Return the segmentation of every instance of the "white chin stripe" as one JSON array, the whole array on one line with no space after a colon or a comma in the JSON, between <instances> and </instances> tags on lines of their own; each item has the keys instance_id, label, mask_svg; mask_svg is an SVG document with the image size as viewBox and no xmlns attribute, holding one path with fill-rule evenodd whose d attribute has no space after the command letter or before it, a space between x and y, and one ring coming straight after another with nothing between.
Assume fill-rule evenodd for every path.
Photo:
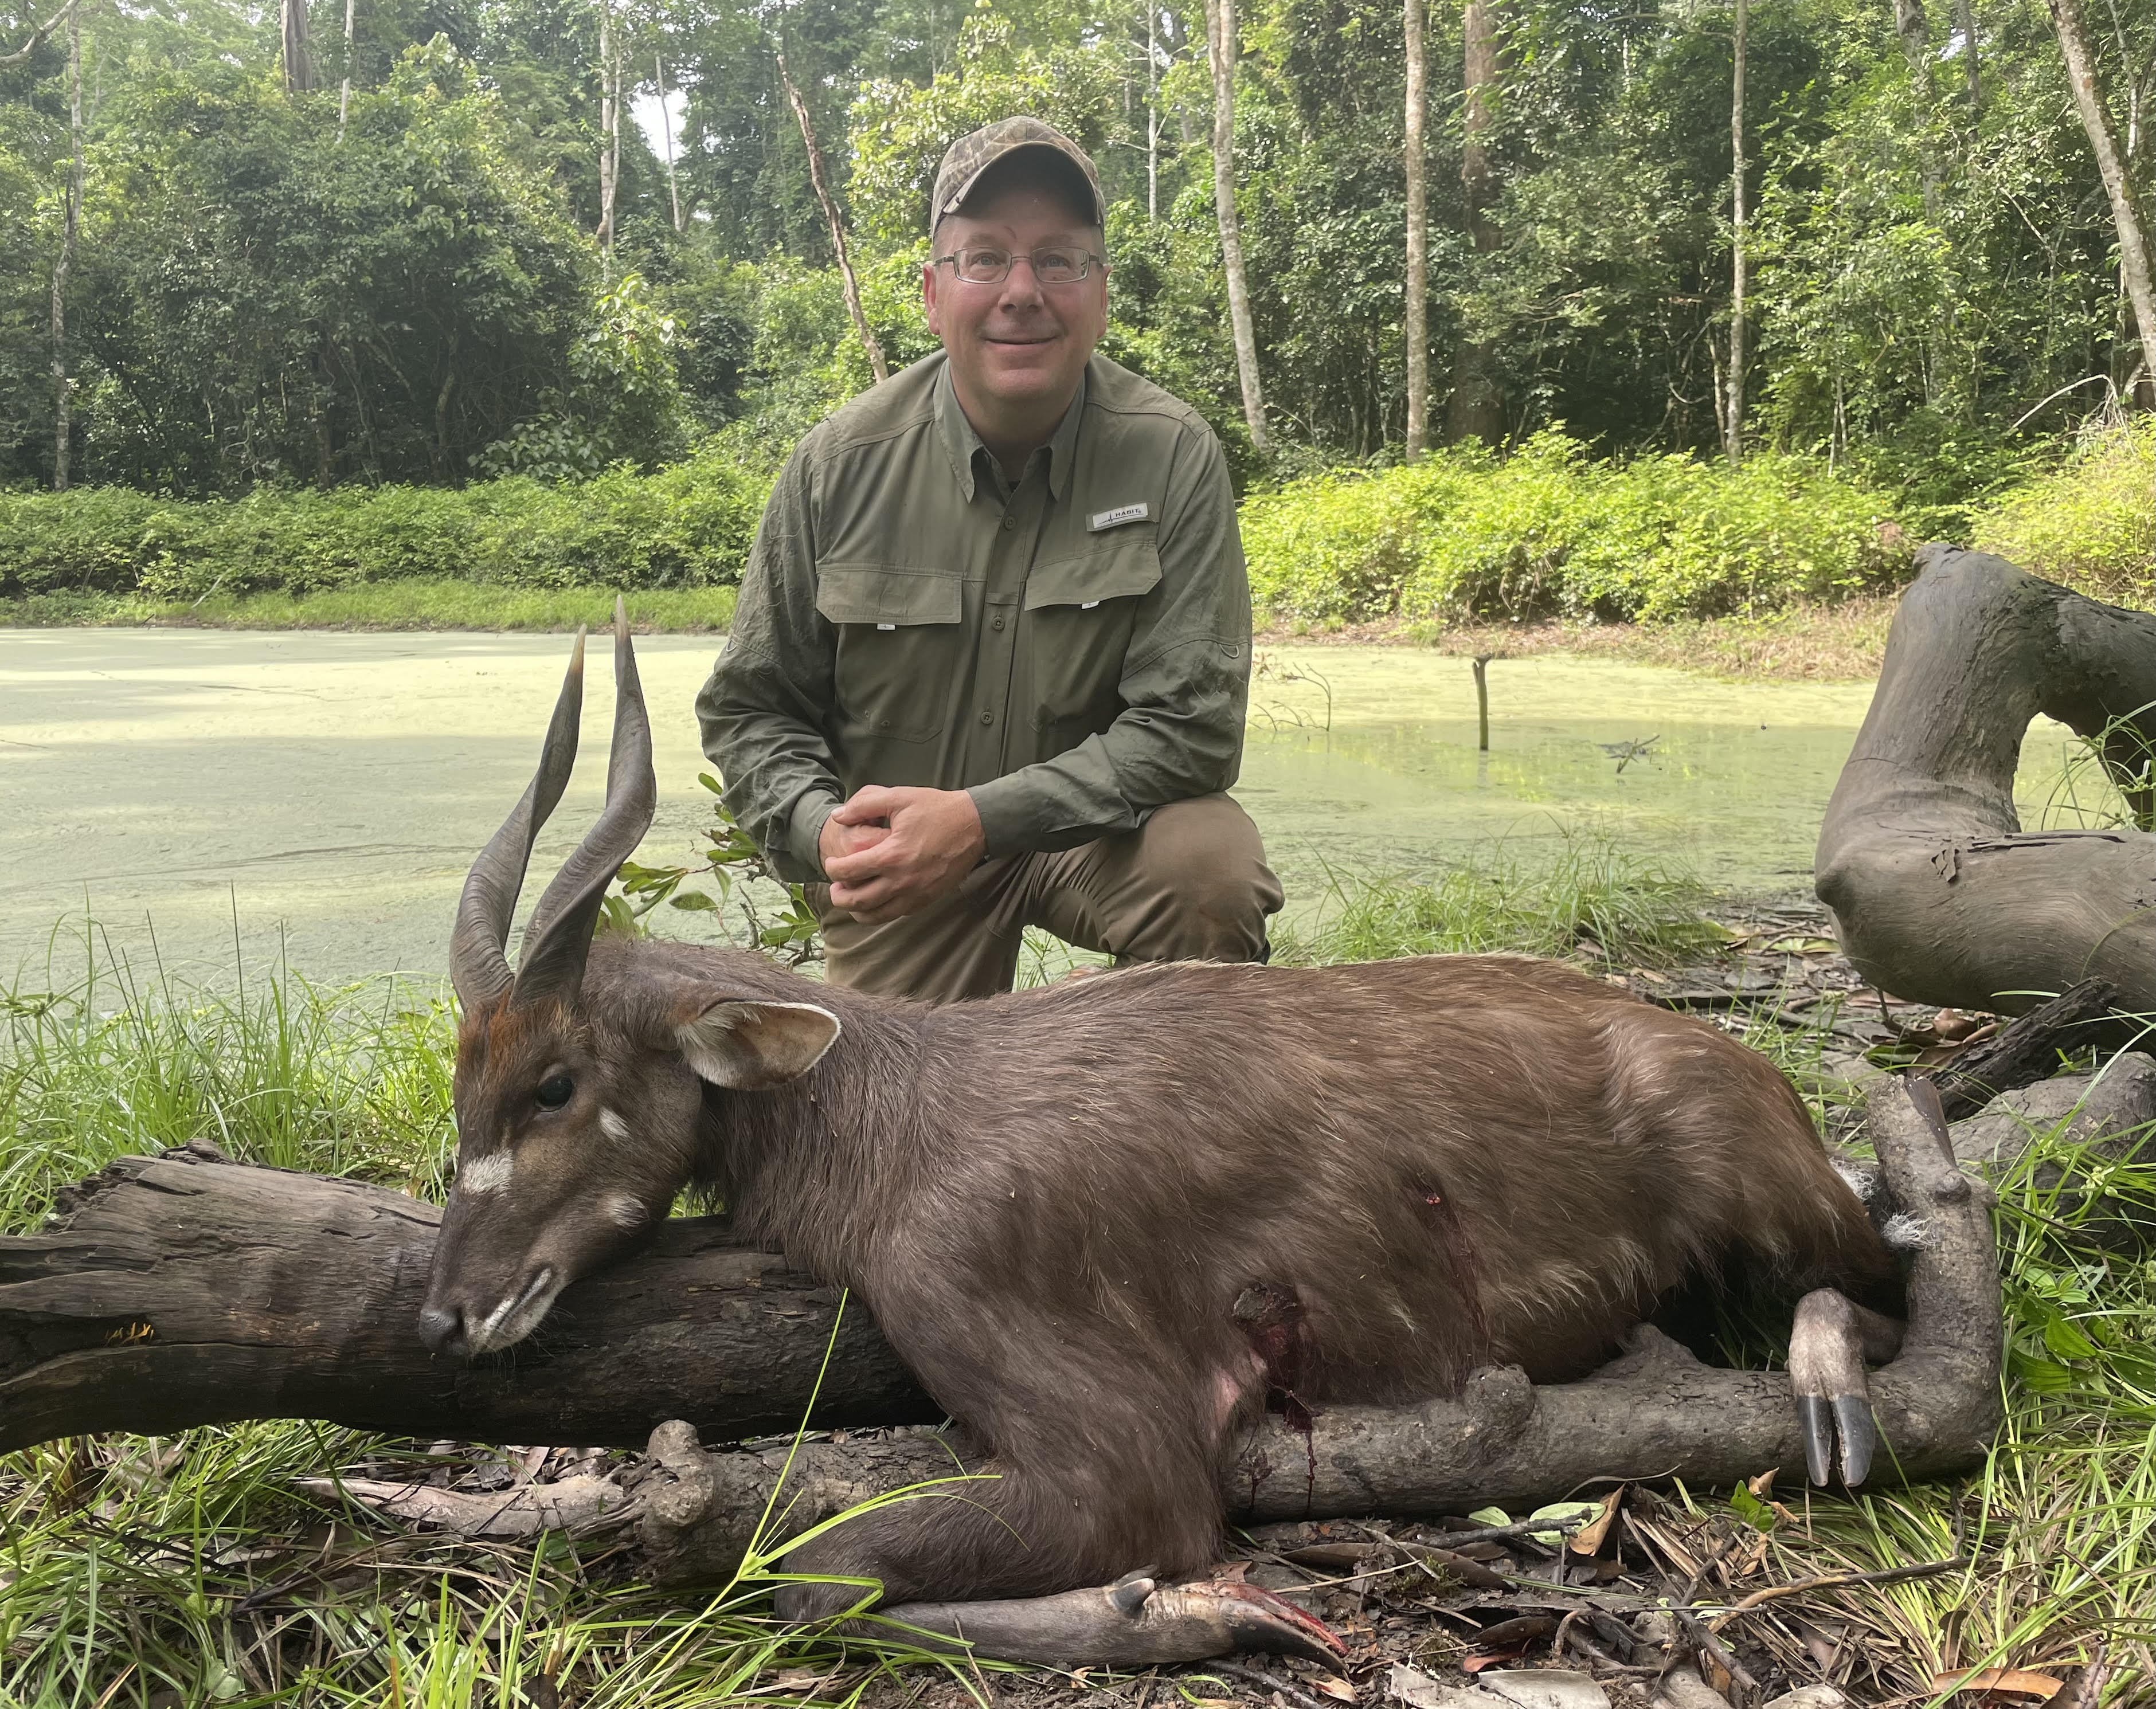
<instances>
[{"instance_id":1,"label":"white chin stripe","mask_svg":"<svg viewBox=\"0 0 2156 1709\"><path fill-rule=\"evenodd\" d=\"M544 1316L564 1285L552 1266L543 1266L527 1283L521 1294L502 1301L487 1317L469 1333L470 1346L475 1353L490 1351L514 1343L530 1332Z\"/></svg>"},{"instance_id":2,"label":"white chin stripe","mask_svg":"<svg viewBox=\"0 0 2156 1709\"><path fill-rule=\"evenodd\" d=\"M602 1108L598 1119L603 1131L611 1138L619 1142L625 1142L629 1139L631 1131L626 1121L612 1110Z\"/></svg>"},{"instance_id":3,"label":"white chin stripe","mask_svg":"<svg viewBox=\"0 0 2156 1709\"><path fill-rule=\"evenodd\" d=\"M513 1159L507 1151L498 1151L481 1157L459 1168L454 1186L458 1192L470 1195L486 1194L501 1191L510 1184L513 1172Z\"/></svg>"}]
</instances>

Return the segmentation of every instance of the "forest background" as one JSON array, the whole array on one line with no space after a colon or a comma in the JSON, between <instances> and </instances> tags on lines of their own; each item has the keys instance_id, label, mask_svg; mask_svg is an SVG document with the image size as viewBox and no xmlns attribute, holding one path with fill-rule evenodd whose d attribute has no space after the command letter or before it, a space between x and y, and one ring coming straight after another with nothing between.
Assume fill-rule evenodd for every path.
<instances>
[{"instance_id":1,"label":"forest background","mask_svg":"<svg viewBox=\"0 0 2156 1709\"><path fill-rule=\"evenodd\" d=\"M1832 0L285 0L280 10L218 0L0 0L0 596L19 617L125 614L350 587L482 582L680 590L721 622L772 474L800 433L875 377L932 349L917 306L927 182L948 141L991 116L1039 113L1094 152L1111 204L1111 355L1194 403L1229 445L1260 603L1283 621L1712 616L1890 588L1923 536L1975 537L2043 572L2137 604L2156 598L2156 433L2150 430L2148 196L2156 102L2156 8L2131 1Z\"/></svg>"}]
</instances>

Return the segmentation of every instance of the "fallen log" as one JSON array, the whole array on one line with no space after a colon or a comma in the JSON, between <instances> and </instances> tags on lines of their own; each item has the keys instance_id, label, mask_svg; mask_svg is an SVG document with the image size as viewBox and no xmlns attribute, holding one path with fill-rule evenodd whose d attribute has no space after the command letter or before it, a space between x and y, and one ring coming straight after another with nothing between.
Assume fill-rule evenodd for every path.
<instances>
[{"instance_id":1,"label":"fallen log","mask_svg":"<svg viewBox=\"0 0 2156 1709\"><path fill-rule=\"evenodd\" d=\"M156 1158L126 1158L64 1193L47 1232L0 1240L0 1451L60 1436L112 1429L152 1433L247 1419L301 1416L406 1435L537 1445L641 1446L660 1421L685 1417L714 1440L736 1440L798 1428L830 1347L818 1425L930 1422L941 1419L855 1302L832 1342L839 1297L769 1254L743 1250L714 1218L669 1220L636 1258L568 1290L538 1336L502 1355L475 1362L431 1357L416 1329L440 1212L432 1205L366 1183L239 1165L200 1143Z\"/></svg>"},{"instance_id":2,"label":"fallen log","mask_svg":"<svg viewBox=\"0 0 2156 1709\"><path fill-rule=\"evenodd\" d=\"M670 1222L644 1251L566 1291L541 1336L501 1358L470 1363L429 1357L413 1327L434 1237L434 1209L377 1187L234 1164L200 1147L117 1164L67 1194L51 1230L0 1241L0 1449L108 1429L154 1432L250 1417L305 1416L409 1435L582 1445L649 1444L649 1456L624 1478L634 1501L594 1501L589 1511L637 1527L647 1572L668 1583L720 1580L732 1573L776 1486L783 1452L710 1452L700 1445L788 1431L802 1418L830 1346L815 1425L907 1425L938 1418L856 1304L832 1337L838 1299L770 1255L742 1250L710 1219ZM1327 1409L1305 1431L1268 1417L1240 1444L1223 1496L1239 1520L1440 1513L1558 1496L1594 1477L1682 1478L1712 1488L1774 1465L1800 1477L1803 1451L1785 1375L1712 1368L1648 1328L1625 1357L1584 1383L1535 1388L1516 1368L1478 1372L1460 1397L1412 1407ZM1873 1379L1884 1476L1935 1477L1979 1459L1996 1420L2000 1317L1994 1253L1984 1193L1956 1168L1928 1087L1897 1082L1874 1096L1868 1116L1895 1199L1924 1220L1928 1241L1912 1260L1912 1329L1902 1354ZM934 1433L903 1431L869 1440L805 1442L777 1510L784 1536L870 1496L965 1470L967 1450Z\"/></svg>"},{"instance_id":3,"label":"fallen log","mask_svg":"<svg viewBox=\"0 0 2156 1709\"><path fill-rule=\"evenodd\" d=\"M2015 1091L2047 1077L2056 1070L2061 1050L2073 1055L2094 1042L2112 1043L2121 1029L2113 1012L2118 993L2107 981L2087 978L2013 1019L1996 1036L1968 1048L1931 1076L1947 1120L1951 1123L1976 1113L2002 1092Z\"/></svg>"},{"instance_id":4,"label":"fallen log","mask_svg":"<svg viewBox=\"0 0 2156 1709\"><path fill-rule=\"evenodd\" d=\"M1919 573L1897 610L1876 691L1824 818L1815 860L1817 896L1830 909L1844 952L1869 981L1904 999L2017 1014L2086 978L2108 981L2128 1012L2156 1011L2156 791L2147 765L2156 747L2156 615L2112 607L2038 578L1997 557L1935 543L1918 552ZM2042 712L2097 742L2139 827L2025 832L2014 807L2015 772L2027 727Z\"/></svg>"}]
</instances>

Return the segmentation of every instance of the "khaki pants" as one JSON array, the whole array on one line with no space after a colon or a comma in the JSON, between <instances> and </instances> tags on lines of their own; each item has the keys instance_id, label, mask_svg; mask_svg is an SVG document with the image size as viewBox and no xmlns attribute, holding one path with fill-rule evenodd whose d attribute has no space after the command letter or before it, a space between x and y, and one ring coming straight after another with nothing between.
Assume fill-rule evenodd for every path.
<instances>
[{"instance_id":1,"label":"khaki pants","mask_svg":"<svg viewBox=\"0 0 2156 1709\"><path fill-rule=\"evenodd\" d=\"M1115 956L1118 964L1174 960L1257 962L1266 952L1265 919L1282 906L1282 888L1266 864L1260 834L1244 810L1224 793L1169 803L1155 811L1140 829L1060 852L1024 854L984 862L956 890L926 910L881 925L868 924L829 906L828 885L809 885L808 897L821 916L831 982L874 993L942 1003L988 995L1011 989L1026 926L1040 926L1070 944Z\"/></svg>"}]
</instances>

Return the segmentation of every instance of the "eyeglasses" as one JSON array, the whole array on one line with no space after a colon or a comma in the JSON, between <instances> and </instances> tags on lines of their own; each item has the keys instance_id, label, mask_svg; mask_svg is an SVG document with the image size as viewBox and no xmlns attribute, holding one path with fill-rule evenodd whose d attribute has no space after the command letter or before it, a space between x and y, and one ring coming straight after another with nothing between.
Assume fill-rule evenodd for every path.
<instances>
[{"instance_id":1,"label":"eyeglasses","mask_svg":"<svg viewBox=\"0 0 2156 1709\"><path fill-rule=\"evenodd\" d=\"M1096 264L1106 269L1106 258L1072 246L1050 245L1034 249L1029 254L1014 255L1003 249L988 247L969 248L936 259L935 266L951 265L957 278L964 282L987 285L1004 282L1015 261L1024 260L1030 267L1037 284L1046 286L1072 284L1086 279Z\"/></svg>"}]
</instances>

